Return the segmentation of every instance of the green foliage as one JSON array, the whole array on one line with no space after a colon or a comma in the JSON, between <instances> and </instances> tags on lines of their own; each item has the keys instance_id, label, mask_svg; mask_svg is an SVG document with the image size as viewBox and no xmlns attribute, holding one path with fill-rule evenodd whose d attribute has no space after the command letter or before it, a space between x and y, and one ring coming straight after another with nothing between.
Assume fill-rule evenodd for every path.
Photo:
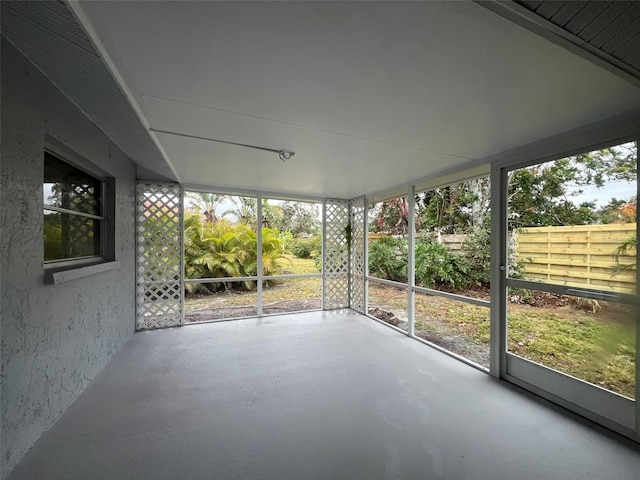
<instances>
[{"instance_id":1,"label":"green foliage","mask_svg":"<svg viewBox=\"0 0 640 480\"><path fill-rule=\"evenodd\" d=\"M447 284L452 288L465 288L469 283L468 273L472 270L472 265L464 256L453 253L445 246L431 239L422 239L416 242L415 255L416 269L416 281L424 287L431 288L439 284Z\"/></svg>"},{"instance_id":2,"label":"green foliage","mask_svg":"<svg viewBox=\"0 0 640 480\"><path fill-rule=\"evenodd\" d=\"M281 232L290 232L293 237L315 236L321 232L321 222L317 204L310 203L285 201L281 203L273 203L266 199L262 200L262 214L263 226L279 230ZM229 197L234 207L224 212L221 217L227 218L231 217L235 222L255 227L257 223L257 199L253 197Z\"/></svg>"},{"instance_id":3,"label":"green foliage","mask_svg":"<svg viewBox=\"0 0 640 480\"><path fill-rule=\"evenodd\" d=\"M47 261L60 259L62 255L62 226L59 220L59 215L44 215L44 260Z\"/></svg>"},{"instance_id":4,"label":"green foliage","mask_svg":"<svg viewBox=\"0 0 640 480\"><path fill-rule=\"evenodd\" d=\"M509 351L523 357L633 398L635 379L635 333L633 327L624 322L620 322L620 317L628 318L629 312L614 311L625 307L611 307L612 311L608 311L603 318L595 314L577 313L573 309L569 315L565 309L535 308L527 306L514 306L509 315Z\"/></svg>"},{"instance_id":5,"label":"green foliage","mask_svg":"<svg viewBox=\"0 0 640 480\"><path fill-rule=\"evenodd\" d=\"M489 222L485 222L483 226L466 235L466 238L459 253L454 253L446 246L430 238L417 238L415 250L415 268L416 284L429 288L443 286L455 290L462 290L471 286L488 287L490 283L490 274L491 252ZM373 240L369 246L369 271L372 276L402 282L407 282L407 242L405 238L388 236ZM522 264L511 265L510 277L521 278Z\"/></svg>"},{"instance_id":6,"label":"green foliage","mask_svg":"<svg viewBox=\"0 0 640 480\"><path fill-rule=\"evenodd\" d=\"M488 287L490 283L491 251L490 217L489 215L481 228L478 228L467 234L462 246L461 254L467 261L469 265L469 269L466 274L469 284ZM523 278L525 270L522 261L514 262L515 254L514 246L510 244L509 247L510 269L509 274L510 278Z\"/></svg>"},{"instance_id":7,"label":"green foliage","mask_svg":"<svg viewBox=\"0 0 640 480\"><path fill-rule=\"evenodd\" d=\"M288 231L292 233L294 237L307 236L315 236L321 234L321 222L317 204L312 203L296 202L285 202L279 207L282 212L282 216L274 226L283 232Z\"/></svg>"},{"instance_id":8,"label":"green foliage","mask_svg":"<svg viewBox=\"0 0 640 480\"><path fill-rule=\"evenodd\" d=\"M616 264L614 267L614 275L618 274L635 269L635 264L622 264L621 261L624 256L634 253L637 249L637 237L635 233L631 235L614 250L613 256Z\"/></svg>"},{"instance_id":9,"label":"green foliage","mask_svg":"<svg viewBox=\"0 0 640 480\"><path fill-rule=\"evenodd\" d=\"M350 251L351 248L352 240L352 227L351 223L348 223L344 228L344 232L347 245L347 247Z\"/></svg>"},{"instance_id":10,"label":"green foliage","mask_svg":"<svg viewBox=\"0 0 640 480\"><path fill-rule=\"evenodd\" d=\"M430 288L440 285L446 285L450 288L457 289L463 289L471 284L482 285L488 285L490 256L489 233L480 229L477 234L470 237L462 254L453 253L445 246L431 239L418 239L416 243L415 262L416 282L425 287ZM380 237L369 244L369 270L371 275L380 278L401 282L407 282L407 243L405 238Z\"/></svg>"},{"instance_id":11,"label":"green foliage","mask_svg":"<svg viewBox=\"0 0 640 480\"><path fill-rule=\"evenodd\" d=\"M390 237L382 237L371 242L369 246L369 271L372 276L400 282L407 282L407 260L408 256L406 239Z\"/></svg>"},{"instance_id":12,"label":"green foliage","mask_svg":"<svg viewBox=\"0 0 640 480\"><path fill-rule=\"evenodd\" d=\"M322 247L322 238L318 236L307 238L294 238L291 245L290 250L297 258L316 258L320 255Z\"/></svg>"},{"instance_id":13,"label":"green foliage","mask_svg":"<svg viewBox=\"0 0 640 480\"><path fill-rule=\"evenodd\" d=\"M190 279L232 277L253 276L257 275L257 239L256 232L246 225L233 225L223 220L213 223L203 219L201 215L194 213L187 213L185 220L185 276ZM262 252L263 274L268 275L278 274L280 270L279 260L284 258L283 244L279 231L263 227L263 247ZM197 284L187 283L186 288L189 293L211 293L225 288L223 284ZM234 282L231 287L249 289L253 288L255 282Z\"/></svg>"},{"instance_id":14,"label":"green foliage","mask_svg":"<svg viewBox=\"0 0 640 480\"><path fill-rule=\"evenodd\" d=\"M582 193L580 189L568 190L567 185L581 185L583 169L569 158L512 171L509 178L509 204L510 210L509 223L512 228L533 226L576 225L596 223L596 210L594 201L577 203L572 199Z\"/></svg>"},{"instance_id":15,"label":"green foliage","mask_svg":"<svg viewBox=\"0 0 640 480\"><path fill-rule=\"evenodd\" d=\"M529 226L576 225L636 220L620 214L620 208L630 200L613 200L599 211L594 201L579 201L586 187L593 186L600 188L617 181L636 181L637 143L627 143L612 147L584 153L558 160L511 171L508 176L509 223L510 229ZM486 176L420 193L415 195L416 227L417 232L469 233L485 226L490 205L490 178ZM400 197L370 206L369 213L369 232L395 234L407 234L409 211L406 198Z\"/></svg>"},{"instance_id":16,"label":"green foliage","mask_svg":"<svg viewBox=\"0 0 640 480\"><path fill-rule=\"evenodd\" d=\"M510 211L509 223L512 228L536 226L574 225L615 222L616 210L626 202L614 198L599 212L595 207L595 201L577 203L576 199L584 193L582 187L596 185L599 189L609 182L620 181L635 181L636 175L637 143L628 143L516 170L510 172L508 179L508 192Z\"/></svg>"},{"instance_id":17,"label":"green foliage","mask_svg":"<svg viewBox=\"0 0 640 480\"><path fill-rule=\"evenodd\" d=\"M284 254L284 244L281 238L281 234L277 229L267 228L262 228L262 262L263 266L262 271L263 275L275 275L280 273L281 266L278 261L286 258ZM258 273L252 273L252 275L256 275ZM254 236L255 238L255 233L252 232ZM256 272L258 271L254 268Z\"/></svg>"},{"instance_id":18,"label":"green foliage","mask_svg":"<svg viewBox=\"0 0 640 480\"><path fill-rule=\"evenodd\" d=\"M626 223L631 223L636 222L636 199L634 196L629 200L620 200L614 197L597 212L601 224Z\"/></svg>"},{"instance_id":19,"label":"green foliage","mask_svg":"<svg viewBox=\"0 0 640 480\"><path fill-rule=\"evenodd\" d=\"M479 286L488 286L490 282L490 273L491 251L489 222L486 222L484 227L475 230L471 233L467 235L462 245L462 254L467 260L469 269L467 273L467 278L469 282Z\"/></svg>"},{"instance_id":20,"label":"green foliage","mask_svg":"<svg viewBox=\"0 0 640 480\"><path fill-rule=\"evenodd\" d=\"M285 232L281 232L280 237L283 243L283 247L285 252L290 253L292 253L292 249L295 241L296 240L293 235L290 231L283 231Z\"/></svg>"},{"instance_id":21,"label":"green foliage","mask_svg":"<svg viewBox=\"0 0 640 480\"><path fill-rule=\"evenodd\" d=\"M318 272L323 272L323 256L321 253L314 257L314 264L317 271Z\"/></svg>"},{"instance_id":22,"label":"green foliage","mask_svg":"<svg viewBox=\"0 0 640 480\"><path fill-rule=\"evenodd\" d=\"M281 205L269 203L267 199L262 199L262 218L263 226L280 229L283 223L284 219L284 213Z\"/></svg>"},{"instance_id":23,"label":"green foliage","mask_svg":"<svg viewBox=\"0 0 640 480\"><path fill-rule=\"evenodd\" d=\"M485 219L485 214L489 208L490 192L490 180L488 176L416 194L417 218L416 224L418 229L429 232L436 231L443 233L463 233L483 226Z\"/></svg>"}]
</instances>

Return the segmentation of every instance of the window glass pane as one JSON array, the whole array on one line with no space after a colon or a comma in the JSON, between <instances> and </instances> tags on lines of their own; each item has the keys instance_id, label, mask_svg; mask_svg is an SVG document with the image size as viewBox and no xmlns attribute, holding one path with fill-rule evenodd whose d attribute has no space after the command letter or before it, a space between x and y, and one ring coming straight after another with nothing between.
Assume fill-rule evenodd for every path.
<instances>
[{"instance_id":1,"label":"window glass pane","mask_svg":"<svg viewBox=\"0 0 640 480\"><path fill-rule=\"evenodd\" d=\"M45 205L53 206L90 214L101 216L101 181L45 152L43 195Z\"/></svg>"},{"instance_id":2,"label":"window glass pane","mask_svg":"<svg viewBox=\"0 0 640 480\"><path fill-rule=\"evenodd\" d=\"M101 255L100 230L100 221L78 215L65 214L44 209L44 261L49 261Z\"/></svg>"}]
</instances>

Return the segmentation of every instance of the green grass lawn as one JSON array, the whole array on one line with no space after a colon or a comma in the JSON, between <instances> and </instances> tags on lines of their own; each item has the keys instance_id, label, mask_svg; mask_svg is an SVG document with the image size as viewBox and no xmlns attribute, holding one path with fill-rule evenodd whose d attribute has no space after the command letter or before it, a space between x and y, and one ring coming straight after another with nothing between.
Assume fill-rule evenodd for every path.
<instances>
[{"instance_id":1,"label":"green grass lawn","mask_svg":"<svg viewBox=\"0 0 640 480\"><path fill-rule=\"evenodd\" d=\"M635 357L636 353L634 317L631 307L607 302L600 302L602 309L596 313L584 310L574 305L545 307L508 303L508 350L512 353L631 398L635 398ZM445 298L417 294L415 307L416 317L415 331L429 332L441 337L463 337L475 345L484 345L488 352L490 325L488 308ZM369 287L370 295L372 291L377 305L385 305L390 309L396 311L406 307L406 291L372 283Z\"/></svg>"},{"instance_id":2,"label":"green grass lawn","mask_svg":"<svg viewBox=\"0 0 640 480\"><path fill-rule=\"evenodd\" d=\"M322 293L322 278L303 278L301 279L294 279L270 281L263 287L263 304L266 305L287 300L321 299ZM185 310L187 314L198 310L205 309L247 306L255 306L257 302L257 292L253 291L235 291L223 292L210 295L188 295L185 300ZM285 255L285 258L279 261L283 273L290 274L301 274L318 273L313 259L301 259L291 255Z\"/></svg>"},{"instance_id":3,"label":"green grass lawn","mask_svg":"<svg viewBox=\"0 0 640 480\"><path fill-rule=\"evenodd\" d=\"M285 258L278 261L278 263L283 271L283 273L300 274L309 274L320 273L316 267L314 259L306 258L307 259L298 258L290 254L285 254Z\"/></svg>"},{"instance_id":4,"label":"green grass lawn","mask_svg":"<svg viewBox=\"0 0 640 480\"><path fill-rule=\"evenodd\" d=\"M322 278L304 278L300 279L291 279L272 282L263 288L263 303L269 303L290 300L321 299L322 295ZM279 262L282 268L282 274L315 274L319 273L316 267L314 259L304 259L298 258L293 255L287 254L284 259Z\"/></svg>"},{"instance_id":5,"label":"green grass lawn","mask_svg":"<svg viewBox=\"0 0 640 480\"><path fill-rule=\"evenodd\" d=\"M553 309L534 307L527 305L509 305L508 324L508 347L510 352L610 390L634 399L635 381L635 329L630 319L631 311L620 305L602 302L603 308L597 313L587 312L568 306Z\"/></svg>"}]
</instances>

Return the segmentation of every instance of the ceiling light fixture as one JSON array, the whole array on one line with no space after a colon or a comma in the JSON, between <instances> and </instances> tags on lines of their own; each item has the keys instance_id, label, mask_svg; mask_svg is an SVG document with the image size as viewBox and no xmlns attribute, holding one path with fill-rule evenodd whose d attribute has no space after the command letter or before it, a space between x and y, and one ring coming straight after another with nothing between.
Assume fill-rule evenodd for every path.
<instances>
[{"instance_id":1,"label":"ceiling light fixture","mask_svg":"<svg viewBox=\"0 0 640 480\"><path fill-rule=\"evenodd\" d=\"M240 143L215 139L207 137L193 135L158 129L150 127L149 130L153 132L160 133L189 138L197 139L232 145L266 151L277 153L280 159L284 162L290 159L295 155L294 151L286 149L276 149Z\"/></svg>"}]
</instances>

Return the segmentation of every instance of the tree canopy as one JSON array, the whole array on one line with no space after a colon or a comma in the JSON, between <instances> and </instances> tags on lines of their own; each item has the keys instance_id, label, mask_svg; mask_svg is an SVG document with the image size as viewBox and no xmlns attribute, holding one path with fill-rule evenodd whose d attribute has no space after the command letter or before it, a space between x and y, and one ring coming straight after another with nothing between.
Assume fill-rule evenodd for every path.
<instances>
[{"instance_id":1,"label":"tree canopy","mask_svg":"<svg viewBox=\"0 0 640 480\"><path fill-rule=\"evenodd\" d=\"M604 188L618 182L635 182L637 173L637 143L627 143L511 171L508 176L509 224L511 228L530 226L545 226L636 222L636 195L631 195L626 198L612 197L604 204L597 202L594 195L588 196L586 190L597 188L601 196L611 194L611 189ZM488 176L416 194L416 227L418 231L449 233L469 233L487 226L490 209L490 180ZM403 236L407 232L409 212L405 196L373 205L370 211L369 231Z\"/></svg>"}]
</instances>

